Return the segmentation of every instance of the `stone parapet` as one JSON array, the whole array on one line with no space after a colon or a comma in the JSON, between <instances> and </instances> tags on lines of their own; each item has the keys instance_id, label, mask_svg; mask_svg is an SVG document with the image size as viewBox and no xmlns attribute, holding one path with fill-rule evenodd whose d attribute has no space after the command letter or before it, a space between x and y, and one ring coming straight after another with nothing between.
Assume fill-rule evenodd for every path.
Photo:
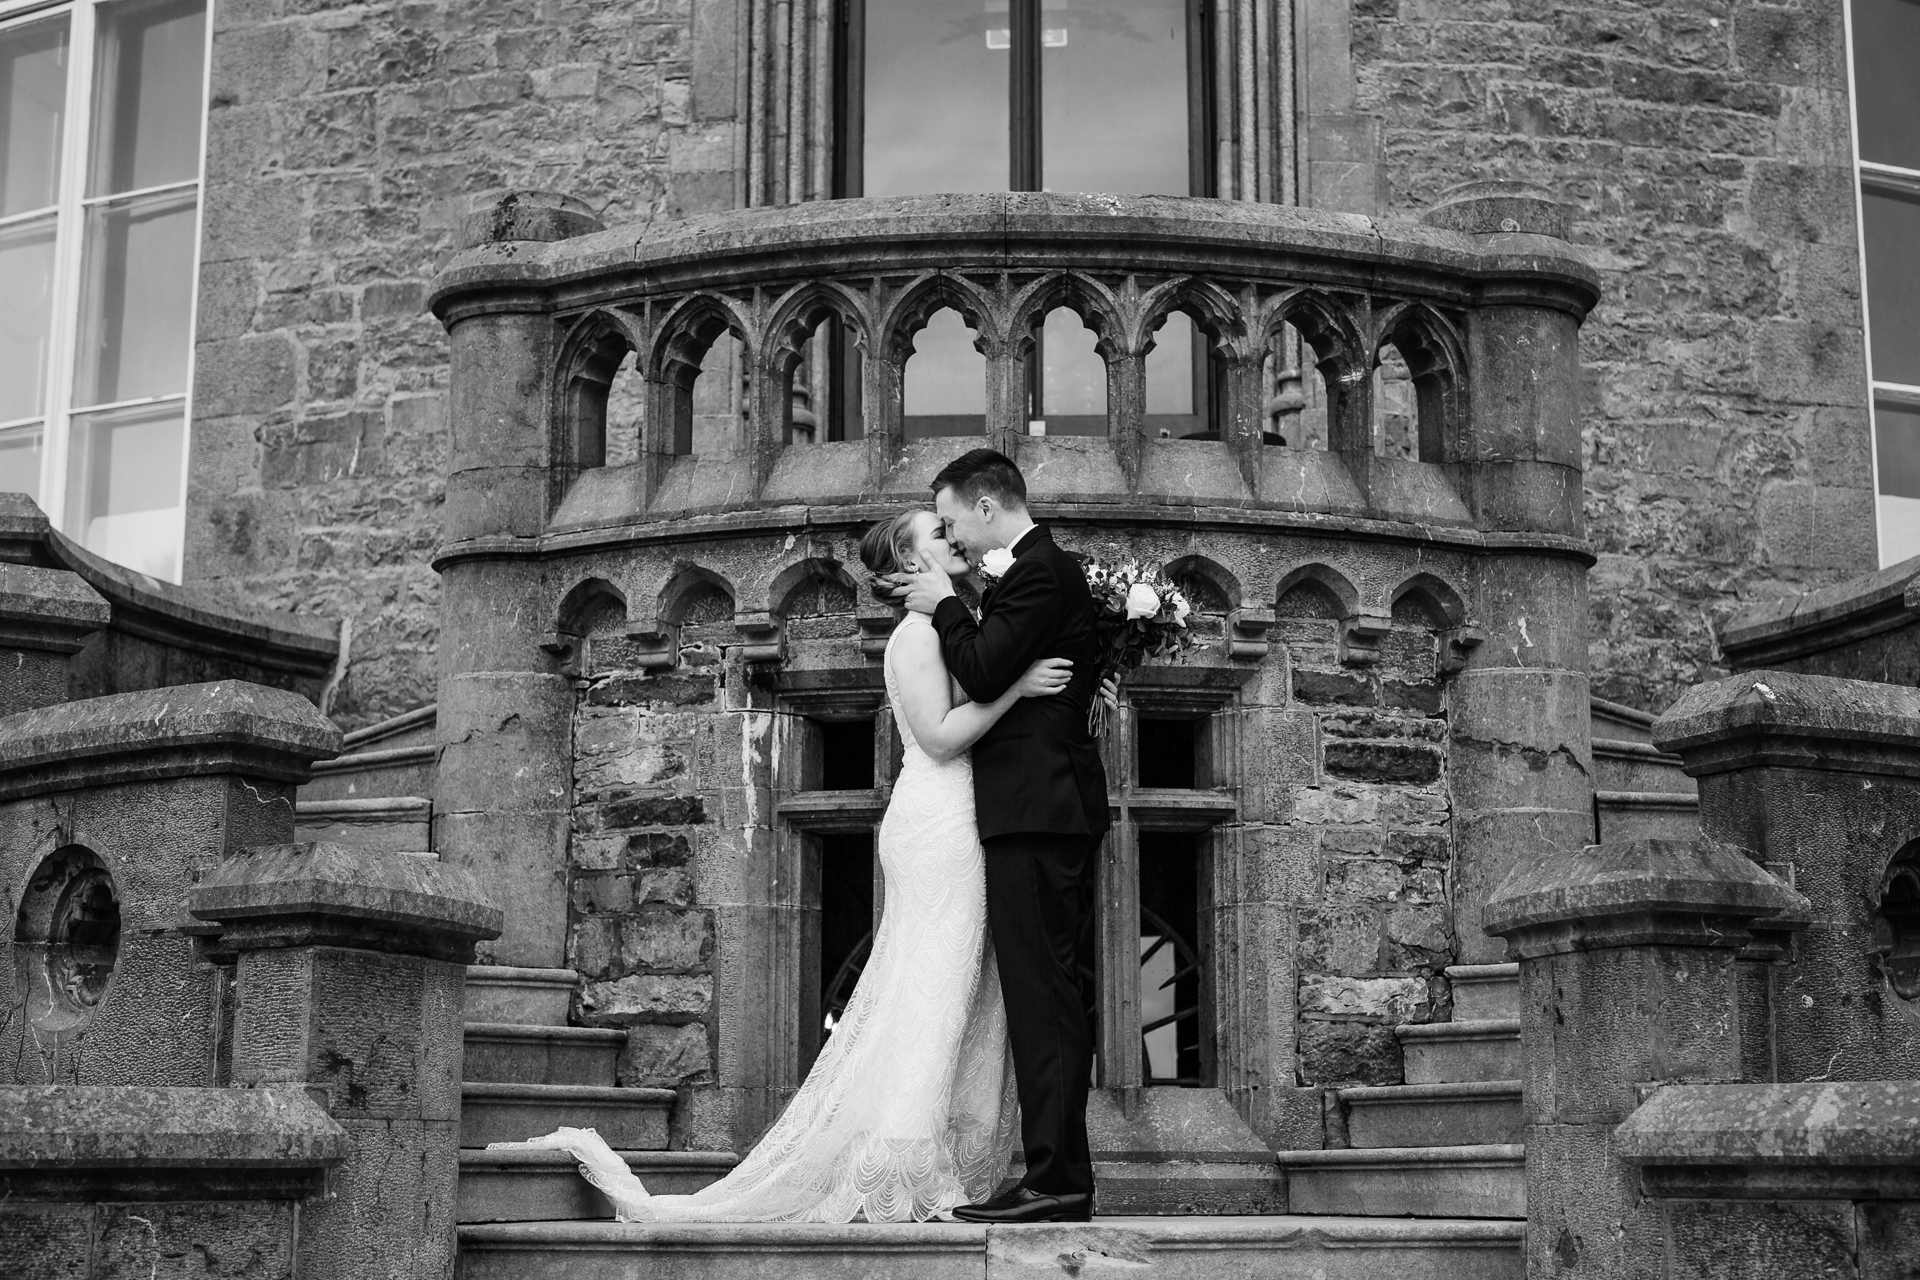
<instances>
[{"instance_id":1,"label":"stone parapet","mask_svg":"<svg viewBox=\"0 0 1920 1280\"><path fill-rule=\"evenodd\" d=\"M80 698L225 679L239 679L293 690L317 704L340 656L339 624L324 618L241 605L195 589L161 581L97 557L51 527L40 509L24 494L0 492L0 563L74 573L106 602L112 614L72 658L67 698Z\"/></svg>"},{"instance_id":2,"label":"stone parapet","mask_svg":"<svg viewBox=\"0 0 1920 1280\"><path fill-rule=\"evenodd\" d=\"M53 1086L28 1088L0 1087L0 1275L19 1276L165 1275L184 1257L244 1261L245 1275L258 1280L290 1280L298 1274L302 1208L324 1200L326 1175L349 1154L348 1135L305 1090Z\"/></svg>"},{"instance_id":3,"label":"stone parapet","mask_svg":"<svg viewBox=\"0 0 1920 1280\"><path fill-rule=\"evenodd\" d=\"M1640 1188L1667 1239L1686 1243L1684 1256L1669 1264L1666 1276L1748 1276L1765 1272L1784 1276L1853 1275L1878 1277L1913 1274L1920 1265L1920 1081L1670 1085L1657 1089L1612 1136L1612 1151L1637 1171Z\"/></svg>"},{"instance_id":4,"label":"stone parapet","mask_svg":"<svg viewBox=\"0 0 1920 1280\"><path fill-rule=\"evenodd\" d=\"M1905 869L1920 861L1920 690L1897 685L1786 672L1745 672L1689 690L1653 727L1654 745L1680 756L1684 770L1698 779L1702 835L1747 849L1762 864L1791 881L1810 903L1805 930L1777 962L1748 974L1756 1023L1767 1028L1749 1053L1756 1076L1777 1081L1920 1077L1920 987L1905 974L1920 945L1914 918L1903 904Z\"/></svg>"},{"instance_id":5,"label":"stone parapet","mask_svg":"<svg viewBox=\"0 0 1920 1280\"><path fill-rule=\"evenodd\" d=\"M1751 606L1734 614L1717 628L1717 639L1728 664L1736 670L1773 670L1911 685L1920 684L1920 560L1911 559L1880 570L1782 600Z\"/></svg>"},{"instance_id":6,"label":"stone parapet","mask_svg":"<svg viewBox=\"0 0 1920 1280\"><path fill-rule=\"evenodd\" d=\"M287 691L230 680L215 683L139 691L44 707L0 719L0 802L84 788L216 774L234 774L288 783L306 781L314 761L339 754L341 732L306 700Z\"/></svg>"}]
</instances>

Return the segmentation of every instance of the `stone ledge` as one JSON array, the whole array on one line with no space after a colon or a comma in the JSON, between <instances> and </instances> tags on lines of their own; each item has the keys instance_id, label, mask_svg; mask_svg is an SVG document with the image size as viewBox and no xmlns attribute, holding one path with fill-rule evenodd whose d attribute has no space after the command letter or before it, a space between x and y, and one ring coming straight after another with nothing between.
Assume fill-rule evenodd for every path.
<instances>
[{"instance_id":1,"label":"stone ledge","mask_svg":"<svg viewBox=\"0 0 1920 1280\"><path fill-rule=\"evenodd\" d=\"M313 761L339 753L341 732L298 694L241 681L229 680L117 694L44 707L0 718L0 802L80 788L225 773L297 784L309 778Z\"/></svg>"},{"instance_id":2,"label":"stone ledge","mask_svg":"<svg viewBox=\"0 0 1920 1280\"><path fill-rule=\"evenodd\" d=\"M1811 910L1807 899L1760 867L1744 850L1714 841L1646 839L1624 843L1592 845L1517 868L1487 902L1482 920L1487 933L1506 937L1513 952L1523 958L1598 947L1656 943L1691 945L1739 945L1746 937L1740 922L1778 916L1802 917Z\"/></svg>"},{"instance_id":3,"label":"stone ledge","mask_svg":"<svg viewBox=\"0 0 1920 1280\"><path fill-rule=\"evenodd\" d=\"M387 952L469 960L474 942L500 936L504 915L484 897L468 870L421 858L401 858L322 842L250 848L216 865L189 893L188 910L194 917L218 926L217 939L207 945L218 954L263 947L339 945Z\"/></svg>"},{"instance_id":4,"label":"stone ledge","mask_svg":"<svg viewBox=\"0 0 1920 1280\"><path fill-rule=\"evenodd\" d=\"M1612 1147L1623 1159L1640 1164L1695 1164L1920 1165L1920 1081L1771 1084L1671 1085L1656 1090L1614 1133Z\"/></svg>"},{"instance_id":5,"label":"stone ledge","mask_svg":"<svg viewBox=\"0 0 1920 1280\"><path fill-rule=\"evenodd\" d=\"M69 1170L88 1168L241 1168L320 1167L339 1163L351 1153L348 1135L302 1088L187 1088L73 1085L69 1086L0 1086L0 1169Z\"/></svg>"},{"instance_id":6,"label":"stone ledge","mask_svg":"<svg viewBox=\"0 0 1920 1280\"><path fill-rule=\"evenodd\" d=\"M1763 765L1920 776L1920 689L1866 681L1776 671L1746 672L1691 688L1654 723L1654 746L1682 757L1686 772L1694 776Z\"/></svg>"}]
</instances>

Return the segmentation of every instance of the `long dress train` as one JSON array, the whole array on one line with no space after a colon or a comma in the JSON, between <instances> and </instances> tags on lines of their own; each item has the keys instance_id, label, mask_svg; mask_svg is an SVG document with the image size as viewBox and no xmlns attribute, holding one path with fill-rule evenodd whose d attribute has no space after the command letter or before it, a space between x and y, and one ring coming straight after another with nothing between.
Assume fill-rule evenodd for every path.
<instances>
[{"instance_id":1,"label":"long dress train","mask_svg":"<svg viewBox=\"0 0 1920 1280\"><path fill-rule=\"evenodd\" d=\"M581 1161L581 1173L607 1197L622 1221L924 1221L990 1196L1007 1171L1017 1126L1017 1103L998 978L985 929L984 857L977 830L971 764L965 756L940 765L920 751L900 710L889 641L884 677L905 756L876 844L884 876L884 911L869 959L846 1008L797 1094L752 1151L720 1182L689 1195L652 1195L593 1130L564 1128L528 1142L491 1144L493 1148L565 1149ZM926 618L909 612L899 627L931 626Z\"/></svg>"}]
</instances>

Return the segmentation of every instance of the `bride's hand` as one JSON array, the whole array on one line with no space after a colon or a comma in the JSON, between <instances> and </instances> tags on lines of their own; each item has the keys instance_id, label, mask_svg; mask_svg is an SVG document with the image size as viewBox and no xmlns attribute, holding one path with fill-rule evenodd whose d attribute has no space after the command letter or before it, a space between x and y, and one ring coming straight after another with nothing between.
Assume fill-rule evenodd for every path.
<instances>
[{"instance_id":1,"label":"bride's hand","mask_svg":"<svg viewBox=\"0 0 1920 1280\"><path fill-rule=\"evenodd\" d=\"M1013 691L1023 698L1036 698L1056 695L1066 688L1071 675L1072 662L1066 658L1042 658L1032 664L1013 686Z\"/></svg>"}]
</instances>

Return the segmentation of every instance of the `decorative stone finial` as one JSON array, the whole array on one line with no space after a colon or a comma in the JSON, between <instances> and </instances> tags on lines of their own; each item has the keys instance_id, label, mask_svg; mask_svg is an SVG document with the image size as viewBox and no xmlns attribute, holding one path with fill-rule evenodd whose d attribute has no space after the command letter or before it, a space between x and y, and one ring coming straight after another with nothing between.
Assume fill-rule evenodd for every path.
<instances>
[{"instance_id":1,"label":"decorative stone finial","mask_svg":"<svg viewBox=\"0 0 1920 1280\"><path fill-rule=\"evenodd\" d=\"M546 242L566 240L606 229L603 222L579 199L556 192L536 190L510 190L477 197L462 223L457 247L464 249L491 243L519 241Z\"/></svg>"},{"instance_id":2,"label":"decorative stone finial","mask_svg":"<svg viewBox=\"0 0 1920 1280\"><path fill-rule=\"evenodd\" d=\"M1471 234L1523 233L1550 236L1564 240L1571 239L1573 208L1555 199L1548 189L1528 182L1480 180L1459 185L1442 194L1441 200L1422 215L1422 221L1434 227Z\"/></svg>"}]
</instances>

